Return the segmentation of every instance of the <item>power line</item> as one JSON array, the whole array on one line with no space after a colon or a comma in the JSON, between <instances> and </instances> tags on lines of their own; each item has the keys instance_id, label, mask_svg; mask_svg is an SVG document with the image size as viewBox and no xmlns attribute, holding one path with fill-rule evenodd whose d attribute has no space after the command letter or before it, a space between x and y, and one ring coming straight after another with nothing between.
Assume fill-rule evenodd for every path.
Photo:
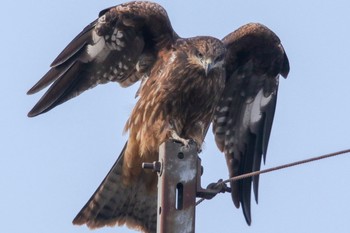
<instances>
[{"instance_id":1,"label":"power line","mask_svg":"<svg viewBox=\"0 0 350 233\"><path fill-rule=\"evenodd\" d=\"M343 150L315 157L286 164L266 169L249 173L243 174L217 183L217 186L219 186L227 183L232 181L236 181L254 176L279 170L287 168L304 164L328 158L337 156L338 155L345 154L350 152L350 149L345 149L347 150ZM202 198L196 202L196 205L200 204L200 203L206 199ZM220 190L216 193L223 192Z\"/></svg>"}]
</instances>

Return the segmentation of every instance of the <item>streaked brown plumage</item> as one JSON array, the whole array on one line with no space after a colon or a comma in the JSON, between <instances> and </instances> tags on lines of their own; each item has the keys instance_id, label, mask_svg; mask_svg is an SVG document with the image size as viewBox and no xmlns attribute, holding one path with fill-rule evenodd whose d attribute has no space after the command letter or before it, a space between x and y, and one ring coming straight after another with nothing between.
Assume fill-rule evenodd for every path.
<instances>
[{"instance_id":1,"label":"streaked brown plumage","mask_svg":"<svg viewBox=\"0 0 350 233\"><path fill-rule=\"evenodd\" d=\"M230 177L260 169L261 157L265 156L276 104L279 74L286 77L289 70L288 59L278 38L272 31L260 24L248 24L231 33L222 40L209 37L180 38L174 31L165 11L160 5L149 2L130 2L107 9L101 12L98 19L89 25L74 39L52 63L52 67L44 77L28 91L28 94L36 93L52 83L48 90L28 114L32 117L48 111L60 104L99 84L110 82L117 82L125 88L142 79L138 93L139 99L125 127L129 134L129 138L119 158L96 191L74 220L73 224L86 224L92 228L118 224L148 232L156 232L156 174L141 169L141 162L152 162L158 159L158 146L168 139L176 139L186 144L189 138L195 140L200 148L211 122L218 147L226 156ZM251 221L250 206L251 187L252 181L257 201L258 176L231 184L234 204L238 207L242 204L243 212L249 225Z\"/></svg>"}]
</instances>

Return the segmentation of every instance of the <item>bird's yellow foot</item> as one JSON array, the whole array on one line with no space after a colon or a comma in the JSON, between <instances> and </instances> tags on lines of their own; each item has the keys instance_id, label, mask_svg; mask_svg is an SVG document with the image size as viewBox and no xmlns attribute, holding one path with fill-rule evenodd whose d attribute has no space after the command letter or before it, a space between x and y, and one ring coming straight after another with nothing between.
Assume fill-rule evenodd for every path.
<instances>
[{"instance_id":1,"label":"bird's yellow foot","mask_svg":"<svg viewBox=\"0 0 350 233\"><path fill-rule=\"evenodd\" d=\"M182 138L177 134L175 130L172 130L170 131L171 135L170 135L173 140L181 143L186 147L188 148L191 141L191 139L186 139Z\"/></svg>"},{"instance_id":2,"label":"bird's yellow foot","mask_svg":"<svg viewBox=\"0 0 350 233\"><path fill-rule=\"evenodd\" d=\"M183 147L189 148L191 144L196 144L197 148L197 151L200 152L201 150L201 148L199 148L199 144L194 140L190 138L191 139L185 139L179 136L175 131L176 130L170 130L171 136L170 134L171 139L175 141L183 144L185 146Z\"/></svg>"}]
</instances>

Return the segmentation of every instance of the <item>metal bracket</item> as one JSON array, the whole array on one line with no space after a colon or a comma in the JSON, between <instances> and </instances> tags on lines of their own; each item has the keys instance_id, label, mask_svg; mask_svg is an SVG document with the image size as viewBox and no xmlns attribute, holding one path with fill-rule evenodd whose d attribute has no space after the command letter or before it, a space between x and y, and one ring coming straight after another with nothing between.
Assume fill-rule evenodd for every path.
<instances>
[{"instance_id":1,"label":"metal bracket","mask_svg":"<svg viewBox=\"0 0 350 233\"><path fill-rule=\"evenodd\" d=\"M218 193L231 192L231 188L227 187L227 185L223 183L222 184L222 179L218 180L218 182L216 183L210 183L204 190L201 186L201 175L203 174L204 170L202 166L201 165L201 160L198 156L197 163L198 168L197 171L201 173L197 173L197 192L196 196L200 198L209 199L207 200L211 199L217 195Z\"/></svg>"},{"instance_id":2,"label":"metal bracket","mask_svg":"<svg viewBox=\"0 0 350 233\"><path fill-rule=\"evenodd\" d=\"M201 160L198 156L196 143L190 143L187 147L171 140L169 140L160 145L159 152L159 160L152 163L143 163L142 166L145 169L151 169L159 174L158 180L157 233L195 233L195 215L196 197L211 199L219 192L227 187L217 183L211 184L204 190L201 186L201 177L203 170L201 164Z\"/></svg>"}]
</instances>

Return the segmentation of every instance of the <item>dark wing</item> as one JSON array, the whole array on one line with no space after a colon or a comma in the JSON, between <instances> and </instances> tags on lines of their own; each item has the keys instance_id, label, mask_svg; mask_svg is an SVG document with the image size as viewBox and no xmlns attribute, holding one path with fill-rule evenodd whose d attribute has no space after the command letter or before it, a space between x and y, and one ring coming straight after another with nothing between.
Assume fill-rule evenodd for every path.
<instances>
[{"instance_id":1,"label":"dark wing","mask_svg":"<svg viewBox=\"0 0 350 233\"><path fill-rule=\"evenodd\" d=\"M131 2L106 9L101 12L98 19L86 27L58 56L51 65L52 68L28 91L28 94L33 94L52 84L48 90L28 114L28 116L32 117L48 111L60 104L99 84L103 84L111 81L120 83L123 87L131 85L146 75L153 65L160 50L169 48L178 37L172 28L166 12L160 5L148 2Z\"/></svg>"},{"instance_id":2,"label":"dark wing","mask_svg":"<svg viewBox=\"0 0 350 233\"><path fill-rule=\"evenodd\" d=\"M213 129L217 145L225 154L230 177L236 176L254 171L260 170L262 156L265 158L271 129L275 110L278 86L279 74L286 78L289 71L289 64L288 59L278 37L273 32L262 24L248 24L229 34L222 40L227 48L226 63L227 80L223 95L215 112L213 123ZM251 186L253 181L254 193L257 202L258 199L258 190L259 176L254 177L231 183L232 191L232 198L237 209L242 203L242 207L247 223L251 223L250 203L251 195Z\"/></svg>"}]
</instances>

